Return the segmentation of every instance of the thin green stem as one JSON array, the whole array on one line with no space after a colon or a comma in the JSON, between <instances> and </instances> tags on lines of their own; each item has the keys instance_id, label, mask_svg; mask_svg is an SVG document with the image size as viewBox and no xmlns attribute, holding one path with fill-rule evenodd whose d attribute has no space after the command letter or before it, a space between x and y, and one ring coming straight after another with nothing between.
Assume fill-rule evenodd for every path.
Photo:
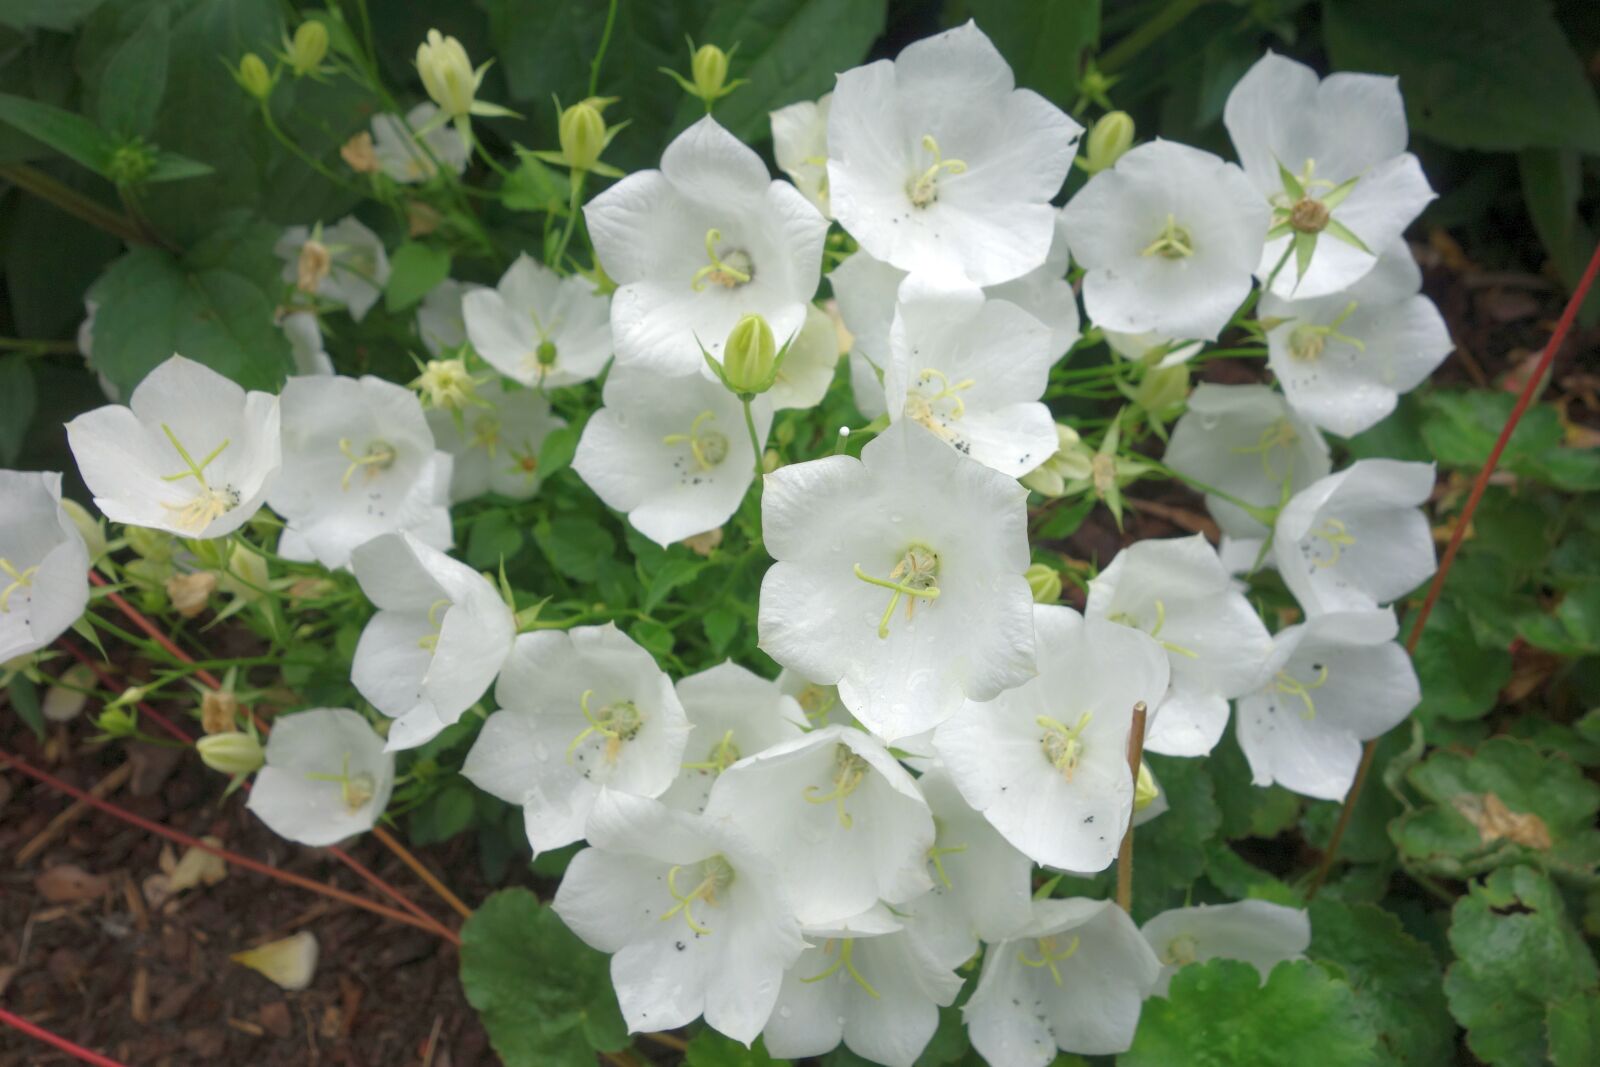
<instances>
[{"instance_id":1,"label":"thin green stem","mask_svg":"<svg viewBox=\"0 0 1600 1067\"><path fill-rule=\"evenodd\" d=\"M564 257L574 232L578 217L583 183L587 172L582 170L576 170L572 172L570 195L568 207L568 219L550 265L555 269L560 270L564 269Z\"/></svg>"},{"instance_id":2,"label":"thin green stem","mask_svg":"<svg viewBox=\"0 0 1600 1067\"><path fill-rule=\"evenodd\" d=\"M71 341L36 340L0 337L0 351L18 352L30 356L58 354L63 355L75 355L79 352L76 343Z\"/></svg>"},{"instance_id":3,"label":"thin green stem","mask_svg":"<svg viewBox=\"0 0 1600 1067\"><path fill-rule=\"evenodd\" d=\"M753 449L754 457L754 473L755 483L759 491L763 481L764 471L762 443L759 438L756 429L752 410L753 394L740 394L745 423Z\"/></svg>"},{"instance_id":4,"label":"thin green stem","mask_svg":"<svg viewBox=\"0 0 1600 1067\"><path fill-rule=\"evenodd\" d=\"M589 97L596 97L598 88L598 83L602 62L607 52L614 25L618 7L618 0L610 0L607 16L602 35L596 54L592 62L588 90Z\"/></svg>"},{"instance_id":5,"label":"thin green stem","mask_svg":"<svg viewBox=\"0 0 1600 1067\"><path fill-rule=\"evenodd\" d=\"M294 155L322 177L345 190L363 195L365 191L350 182L304 150L281 129L272 115L268 101L263 99L260 109L263 121L270 133Z\"/></svg>"},{"instance_id":6,"label":"thin green stem","mask_svg":"<svg viewBox=\"0 0 1600 1067\"><path fill-rule=\"evenodd\" d=\"M1275 524L1277 513L1276 509L1266 508L1251 503L1223 490L1183 474L1159 461L1143 456L1138 456L1139 461L1170 477L1180 481L1201 493L1215 496L1237 507L1270 530Z\"/></svg>"},{"instance_id":7,"label":"thin green stem","mask_svg":"<svg viewBox=\"0 0 1600 1067\"><path fill-rule=\"evenodd\" d=\"M1196 10L1210 0L1171 0L1165 7L1102 54L1095 65L1102 74L1111 74L1124 67L1135 57L1164 35L1174 29Z\"/></svg>"}]
</instances>

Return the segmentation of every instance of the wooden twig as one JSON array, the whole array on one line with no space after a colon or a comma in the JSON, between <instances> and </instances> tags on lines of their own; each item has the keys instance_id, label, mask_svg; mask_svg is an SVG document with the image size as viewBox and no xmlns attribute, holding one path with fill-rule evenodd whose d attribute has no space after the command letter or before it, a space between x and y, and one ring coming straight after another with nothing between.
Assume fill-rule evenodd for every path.
<instances>
[{"instance_id":1,"label":"wooden twig","mask_svg":"<svg viewBox=\"0 0 1600 1067\"><path fill-rule=\"evenodd\" d=\"M1131 901L1133 878L1133 838L1134 828L1130 812L1130 821L1120 845L1117 862L1117 903L1126 912L1131 912ZM1127 757L1135 792L1139 778L1148 712L1146 702L1140 701L1134 705L1128 744Z\"/></svg>"}]
</instances>

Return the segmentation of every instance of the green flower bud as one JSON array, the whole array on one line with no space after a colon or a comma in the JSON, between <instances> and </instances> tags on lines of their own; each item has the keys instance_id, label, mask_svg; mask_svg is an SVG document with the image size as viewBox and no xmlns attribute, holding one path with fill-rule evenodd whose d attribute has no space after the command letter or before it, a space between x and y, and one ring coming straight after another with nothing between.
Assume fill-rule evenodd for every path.
<instances>
[{"instance_id":1,"label":"green flower bud","mask_svg":"<svg viewBox=\"0 0 1600 1067\"><path fill-rule=\"evenodd\" d=\"M1101 117L1094 125L1087 138L1085 168L1091 176L1109 168L1132 146L1135 133L1135 122L1126 112L1112 111Z\"/></svg>"},{"instance_id":2,"label":"green flower bud","mask_svg":"<svg viewBox=\"0 0 1600 1067\"><path fill-rule=\"evenodd\" d=\"M1160 791L1147 764L1141 761L1135 788L1134 811L1141 811L1145 809L1159 797Z\"/></svg>"},{"instance_id":3,"label":"green flower bud","mask_svg":"<svg viewBox=\"0 0 1600 1067\"><path fill-rule=\"evenodd\" d=\"M203 737L196 742L196 747L204 763L213 769L231 776L250 774L259 769L265 762L263 746L255 736L239 731L229 731Z\"/></svg>"},{"instance_id":4,"label":"green flower bud","mask_svg":"<svg viewBox=\"0 0 1600 1067\"><path fill-rule=\"evenodd\" d=\"M703 44L692 54L691 71L696 95L708 103L717 99L724 94L729 66L729 55L713 44Z\"/></svg>"},{"instance_id":5,"label":"green flower bud","mask_svg":"<svg viewBox=\"0 0 1600 1067\"><path fill-rule=\"evenodd\" d=\"M606 127L600 111L592 102L586 100L565 109L559 118L558 129L561 152L569 166L574 170L590 170L598 160L606 144Z\"/></svg>"},{"instance_id":6,"label":"green flower bud","mask_svg":"<svg viewBox=\"0 0 1600 1067\"><path fill-rule=\"evenodd\" d=\"M1190 379L1190 368L1185 362L1164 368L1151 368L1133 391L1131 398L1137 406L1154 416L1160 418L1173 413L1182 405L1189 393Z\"/></svg>"},{"instance_id":7,"label":"green flower bud","mask_svg":"<svg viewBox=\"0 0 1600 1067\"><path fill-rule=\"evenodd\" d=\"M740 319L728 336L724 348L722 365L726 384L735 392L743 394L757 394L766 392L772 386L777 374L777 345L770 327L761 315L749 314Z\"/></svg>"},{"instance_id":8,"label":"green flower bud","mask_svg":"<svg viewBox=\"0 0 1600 1067\"><path fill-rule=\"evenodd\" d=\"M288 57L296 78L316 71L328 51L329 37L326 26L321 21L306 21L297 28L290 46Z\"/></svg>"},{"instance_id":9,"label":"green flower bud","mask_svg":"<svg viewBox=\"0 0 1600 1067\"><path fill-rule=\"evenodd\" d=\"M241 60L235 75L236 80L245 91L258 100L264 100L273 92L274 80L260 56L252 52L246 54Z\"/></svg>"},{"instance_id":10,"label":"green flower bud","mask_svg":"<svg viewBox=\"0 0 1600 1067\"><path fill-rule=\"evenodd\" d=\"M128 546L134 553L143 559L161 563L171 562L177 547L176 538L170 533L146 527L127 526L124 533Z\"/></svg>"},{"instance_id":11,"label":"green flower bud","mask_svg":"<svg viewBox=\"0 0 1600 1067\"><path fill-rule=\"evenodd\" d=\"M138 137L114 148L107 166L107 175L117 186L137 186L142 184L155 167L156 153L153 147Z\"/></svg>"},{"instance_id":12,"label":"green flower bud","mask_svg":"<svg viewBox=\"0 0 1600 1067\"><path fill-rule=\"evenodd\" d=\"M1034 563L1026 569L1024 576L1028 583L1034 602L1042 604L1053 604L1059 602L1062 591L1062 580L1059 572L1054 568L1042 563Z\"/></svg>"}]
</instances>

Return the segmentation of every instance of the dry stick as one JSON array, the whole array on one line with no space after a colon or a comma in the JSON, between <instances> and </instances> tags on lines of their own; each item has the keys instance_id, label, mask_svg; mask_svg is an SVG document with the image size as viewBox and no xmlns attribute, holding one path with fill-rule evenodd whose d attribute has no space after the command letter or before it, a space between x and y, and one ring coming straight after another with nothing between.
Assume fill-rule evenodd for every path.
<instances>
[{"instance_id":1,"label":"dry stick","mask_svg":"<svg viewBox=\"0 0 1600 1067\"><path fill-rule=\"evenodd\" d=\"M0 1007L0 1021L24 1033L71 1055L82 1062L99 1067L127 1067L127 1065L92 1051Z\"/></svg>"},{"instance_id":2,"label":"dry stick","mask_svg":"<svg viewBox=\"0 0 1600 1067\"><path fill-rule=\"evenodd\" d=\"M454 932L439 928L408 913L387 907L360 896L266 864L207 842L130 812L112 803L96 797L32 766L8 751L0 748L0 761L54 789L76 798L120 820L183 845L217 856L230 864L265 875L399 922L445 936L459 948L460 940Z\"/></svg>"},{"instance_id":3,"label":"dry stick","mask_svg":"<svg viewBox=\"0 0 1600 1067\"><path fill-rule=\"evenodd\" d=\"M1124 912L1131 913L1131 902L1133 871L1133 835L1134 829L1130 812L1130 821L1120 845L1117 862L1117 902ZM1136 792L1142 758L1148 709L1145 702L1141 701L1134 705L1127 752L1128 762Z\"/></svg>"},{"instance_id":4,"label":"dry stick","mask_svg":"<svg viewBox=\"0 0 1600 1067\"><path fill-rule=\"evenodd\" d=\"M52 204L61 210L131 244L154 244L133 221L116 211L64 184L44 172L24 163L0 164L0 178Z\"/></svg>"},{"instance_id":5,"label":"dry stick","mask_svg":"<svg viewBox=\"0 0 1600 1067\"><path fill-rule=\"evenodd\" d=\"M1512 436L1552 366L1555 356L1564 344L1587 294L1600 270L1600 246L1597 246L1584 272L1572 293L1534 371L1529 375L1521 393L1484 464L1473 483L1469 496L1453 527L1450 540L1412 627L1406 645L1408 653L1414 653L1477 507ZM1328 877L1370 770L1380 737L1366 741L1353 782L1346 796L1333 832L1307 893L1307 901L1314 899Z\"/></svg>"},{"instance_id":6,"label":"dry stick","mask_svg":"<svg viewBox=\"0 0 1600 1067\"><path fill-rule=\"evenodd\" d=\"M464 919L470 918L474 912L460 898L446 887L441 880L426 868L416 856L383 827L374 825L373 835L412 870L454 910ZM173 656L183 662L193 664L194 660L168 637L146 617L117 593L109 592L106 598L135 624ZM203 669L197 669L194 675L214 690L222 690L222 684L215 676ZM97 585L104 586L108 584L97 572L90 570L90 579ZM268 731L267 725L252 712L252 719L263 733Z\"/></svg>"},{"instance_id":7,"label":"dry stick","mask_svg":"<svg viewBox=\"0 0 1600 1067\"><path fill-rule=\"evenodd\" d=\"M89 810L89 803L79 800L53 818L46 827L25 844L14 856L14 864L19 867L28 863L47 846L69 825ZM95 783L89 792L92 797L103 798L123 785L132 774L134 765L131 759L125 761Z\"/></svg>"},{"instance_id":8,"label":"dry stick","mask_svg":"<svg viewBox=\"0 0 1600 1067\"><path fill-rule=\"evenodd\" d=\"M403 893L340 848L333 846L325 849L365 880L418 918L426 921L439 933L448 939L454 935L449 928L424 910ZM138 701L137 706L141 713L157 723L171 736L185 744L192 745L195 741L190 735L152 707L148 702ZM108 689L117 687L117 681L93 659L73 642L62 638L59 642L72 655L91 670ZM391 847L396 847L402 861L411 855L391 840ZM424 875L424 881L430 880L431 875ZM247 790L251 783L243 783Z\"/></svg>"}]
</instances>

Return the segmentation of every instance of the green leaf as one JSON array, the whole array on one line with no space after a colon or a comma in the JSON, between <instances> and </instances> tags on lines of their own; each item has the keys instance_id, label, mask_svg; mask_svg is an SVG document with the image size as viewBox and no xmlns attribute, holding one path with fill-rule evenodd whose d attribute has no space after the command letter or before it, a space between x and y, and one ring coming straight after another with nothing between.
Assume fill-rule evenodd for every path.
<instances>
[{"instance_id":1,"label":"green leaf","mask_svg":"<svg viewBox=\"0 0 1600 1067\"><path fill-rule=\"evenodd\" d=\"M466 558L470 566L480 570L494 570L503 560L508 561L515 557L524 543L524 533L510 511L496 508L484 511L473 522L469 530Z\"/></svg>"},{"instance_id":2,"label":"green leaf","mask_svg":"<svg viewBox=\"0 0 1600 1067\"><path fill-rule=\"evenodd\" d=\"M1453 1017L1467 1029L1467 1046L1492 1067L1538 1067L1546 1062L1546 1032L1549 1007L1575 998L1594 1000L1600 980L1594 959L1578 931L1567 920L1561 898L1553 883L1530 867L1520 866L1496 871L1454 904L1448 940L1458 959L1445 975L1444 989ZM1564 1054L1576 1039L1572 1017L1558 1010L1552 1037L1559 1036Z\"/></svg>"},{"instance_id":3,"label":"green leaf","mask_svg":"<svg viewBox=\"0 0 1600 1067\"><path fill-rule=\"evenodd\" d=\"M41 743L45 737L45 724L37 688L33 682L21 674L17 674L12 678L7 690L9 703L21 719L31 730Z\"/></svg>"},{"instance_id":4,"label":"green leaf","mask_svg":"<svg viewBox=\"0 0 1600 1067\"><path fill-rule=\"evenodd\" d=\"M1582 994L1549 1004L1546 1017L1551 1062L1557 1067L1591 1067L1600 1061L1600 998Z\"/></svg>"},{"instance_id":5,"label":"green leaf","mask_svg":"<svg viewBox=\"0 0 1600 1067\"><path fill-rule=\"evenodd\" d=\"M759 1039L751 1048L706 1028L691 1040L685 1053L684 1063L689 1067L775 1067L787 1065L789 1061L772 1059Z\"/></svg>"},{"instance_id":6,"label":"green leaf","mask_svg":"<svg viewBox=\"0 0 1600 1067\"><path fill-rule=\"evenodd\" d=\"M674 645L674 638L671 630L665 626L650 620L641 619L631 625L627 632L635 641L658 658L664 657L670 654Z\"/></svg>"},{"instance_id":7,"label":"green leaf","mask_svg":"<svg viewBox=\"0 0 1600 1067\"><path fill-rule=\"evenodd\" d=\"M401 312L416 304L441 281L448 277L452 261L449 250L420 242L408 241L398 248L390 259L391 271L385 290L385 308L391 313Z\"/></svg>"},{"instance_id":8,"label":"green leaf","mask_svg":"<svg viewBox=\"0 0 1600 1067\"><path fill-rule=\"evenodd\" d=\"M538 469L542 477L547 479L570 466L580 437L581 428L569 425L554 429L546 436L541 444L538 459Z\"/></svg>"},{"instance_id":9,"label":"green leaf","mask_svg":"<svg viewBox=\"0 0 1600 1067\"><path fill-rule=\"evenodd\" d=\"M97 116L100 127L115 138L126 140L135 136L149 138L153 133L157 117L166 89L170 32L167 7L152 6L137 30L123 41L109 59L99 85Z\"/></svg>"},{"instance_id":10,"label":"green leaf","mask_svg":"<svg viewBox=\"0 0 1600 1067\"><path fill-rule=\"evenodd\" d=\"M1280 962L1263 985L1254 966L1236 960L1216 959L1182 968L1173 978L1167 997L1146 1000L1131 1050L1117 1057L1117 1067L1279 1067L1285 1064L1315 1064L1319 1067L1363 1067L1377 1063L1374 1026L1359 1007L1350 987L1309 961Z\"/></svg>"},{"instance_id":11,"label":"green leaf","mask_svg":"<svg viewBox=\"0 0 1600 1067\"><path fill-rule=\"evenodd\" d=\"M530 891L518 888L497 892L482 904L462 929L461 980L468 1000L478 1012L494 1048L507 1067L593 1067L596 1052L616 1052L628 1047L629 1037L612 986L605 957L582 943L549 908L542 906Z\"/></svg>"},{"instance_id":12,"label":"green leaf","mask_svg":"<svg viewBox=\"0 0 1600 1067\"><path fill-rule=\"evenodd\" d=\"M154 166L144 180L146 184L161 183L199 177L204 177L214 173L214 168L210 165L169 151L161 151L157 153Z\"/></svg>"},{"instance_id":13,"label":"green leaf","mask_svg":"<svg viewBox=\"0 0 1600 1067\"><path fill-rule=\"evenodd\" d=\"M1133 915L1140 921L1168 908L1181 905L1189 887L1206 870L1207 846L1221 830L1222 817L1204 761L1151 755L1145 757L1169 801L1169 811L1138 829L1134 836L1134 880Z\"/></svg>"},{"instance_id":14,"label":"green leaf","mask_svg":"<svg viewBox=\"0 0 1600 1067\"><path fill-rule=\"evenodd\" d=\"M0 24L19 30L39 29L59 31L71 30L105 0L0 0Z\"/></svg>"},{"instance_id":15,"label":"green leaf","mask_svg":"<svg viewBox=\"0 0 1600 1067\"><path fill-rule=\"evenodd\" d=\"M713 652L719 655L725 653L741 627L741 619L738 613L724 607L716 607L706 612L701 621L702 628Z\"/></svg>"},{"instance_id":16,"label":"green leaf","mask_svg":"<svg viewBox=\"0 0 1600 1067\"><path fill-rule=\"evenodd\" d=\"M466 830L472 823L475 807L474 790L461 779L453 779L411 813L409 821L410 839L415 844L421 846L443 842Z\"/></svg>"},{"instance_id":17,"label":"green leaf","mask_svg":"<svg viewBox=\"0 0 1600 1067\"><path fill-rule=\"evenodd\" d=\"M1309 953L1313 959L1338 963L1355 997L1356 1008L1374 1028L1384 1064L1424 1067L1450 1062L1455 1042L1455 1030L1441 989L1442 971L1429 947L1407 934L1394 914L1369 904L1349 905L1323 897L1309 909L1313 938Z\"/></svg>"},{"instance_id":18,"label":"green leaf","mask_svg":"<svg viewBox=\"0 0 1600 1067\"><path fill-rule=\"evenodd\" d=\"M565 175L549 167L529 153L521 153L520 164L506 180L501 190L502 202L509 209L518 211L559 213L564 215L570 196L570 182Z\"/></svg>"},{"instance_id":19,"label":"green leaf","mask_svg":"<svg viewBox=\"0 0 1600 1067\"><path fill-rule=\"evenodd\" d=\"M1510 863L1529 863L1590 877L1600 864L1600 830L1595 830L1595 817L1600 808L1600 786L1586 779L1580 768L1563 756L1543 753L1533 745L1504 736L1488 740L1472 753L1438 749L1408 772L1408 781L1430 804L1399 817L1390 831L1407 865L1431 874L1462 878Z\"/></svg>"},{"instance_id":20,"label":"green leaf","mask_svg":"<svg viewBox=\"0 0 1600 1067\"><path fill-rule=\"evenodd\" d=\"M1499 0L1411 0L1399 5L1383 0L1328 0L1323 10L1323 29L1334 64L1338 69L1399 75L1411 129L1453 147L1513 151L1531 147L1569 148L1600 153L1600 104L1548 3L1538 0L1510 3Z\"/></svg>"},{"instance_id":21,"label":"green leaf","mask_svg":"<svg viewBox=\"0 0 1600 1067\"><path fill-rule=\"evenodd\" d=\"M1421 684L1422 702L1415 712L1426 724L1438 718L1460 721L1479 719L1493 708L1500 691L1512 677L1512 658L1505 647L1482 647L1476 639L1467 615L1447 597L1437 602L1412 658Z\"/></svg>"},{"instance_id":22,"label":"green leaf","mask_svg":"<svg viewBox=\"0 0 1600 1067\"><path fill-rule=\"evenodd\" d=\"M1582 162L1579 153L1570 149L1528 148L1518 154L1518 170L1529 216L1562 281L1570 288L1577 284L1596 241L1594 232L1579 215L1578 204L1582 189ZM1591 326L1600 316L1600 292L1591 292L1582 307L1579 322Z\"/></svg>"},{"instance_id":23,"label":"green leaf","mask_svg":"<svg viewBox=\"0 0 1600 1067\"><path fill-rule=\"evenodd\" d=\"M20 454L35 411L37 395L34 378L27 359L18 354L0 358L0 467L14 464Z\"/></svg>"},{"instance_id":24,"label":"green leaf","mask_svg":"<svg viewBox=\"0 0 1600 1067\"><path fill-rule=\"evenodd\" d=\"M1533 616L1518 623L1518 632L1532 645L1563 656L1578 657L1600 653L1600 581L1590 581L1576 587L1564 595L1552 613Z\"/></svg>"},{"instance_id":25,"label":"green leaf","mask_svg":"<svg viewBox=\"0 0 1600 1067\"><path fill-rule=\"evenodd\" d=\"M648 592L642 604L642 611L649 613L662 603L673 590L694 581L706 566L705 561L670 557L660 569L649 584Z\"/></svg>"},{"instance_id":26,"label":"green leaf","mask_svg":"<svg viewBox=\"0 0 1600 1067\"><path fill-rule=\"evenodd\" d=\"M1089 53L1095 48L1100 38L1101 0L958 0L947 5L942 20L946 26L957 26L972 17L1014 69L1017 86L1032 89L1064 109L1072 106L1077 96L1079 78Z\"/></svg>"},{"instance_id":27,"label":"green leaf","mask_svg":"<svg viewBox=\"0 0 1600 1067\"><path fill-rule=\"evenodd\" d=\"M1272 838L1294 825L1302 806L1302 798L1278 785L1263 788L1253 785L1249 768L1231 725L1223 739L1210 755L1209 762L1216 800L1222 815L1221 834L1230 840L1247 837Z\"/></svg>"},{"instance_id":28,"label":"green leaf","mask_svg":"<svg viewBox=\"0 0 1600 1067\"><path fill-rule=\"evenodd\" d=\"M17 96L0 93L0 119L96 173L106 177L115 145L111 137L88 119L73 112Z\"/></svg>"},{"instance_id":29,"label":"green leaf","mask_svg":"<svg viewBox=\"0 0 1600 1067\"><path fill-rule=\"evenodd\" d=\"M593 519L576 516L558 516L552 519L540 521L534 528L535 541L556 570L567 577L583 582L592 582L598 577L602 561L610 558L615 552L615 540L607 530Z\"/></svg>"}]
</instances>

